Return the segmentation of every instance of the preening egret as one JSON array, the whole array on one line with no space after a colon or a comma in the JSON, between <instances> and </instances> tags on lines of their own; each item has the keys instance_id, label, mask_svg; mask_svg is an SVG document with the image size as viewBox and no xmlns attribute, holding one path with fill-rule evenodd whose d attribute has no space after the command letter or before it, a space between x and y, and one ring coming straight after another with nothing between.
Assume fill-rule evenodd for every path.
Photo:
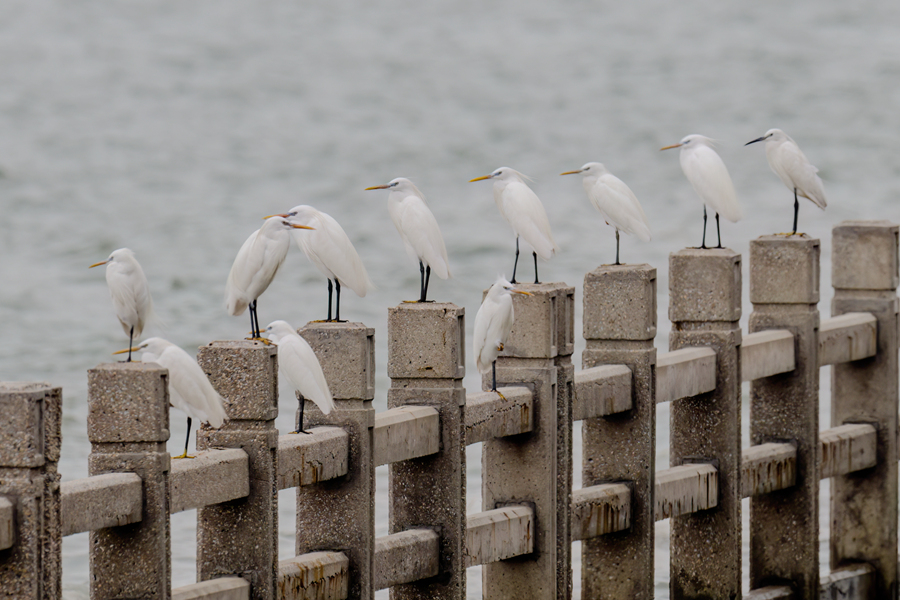
<instances>
[{"instance_id":1,"label":"preening egret","mask_svg":"<svg viewBox=\"0 0 900 600\"><path fill-rule=\"evenodd\" d=\"M705 248L705 237L707 220L706 205L711 206L716 213L716 220L718 239L718 248L722 248L719 219L720 214L733 223L742 218L742 213L733 184L724 163L712 147L713 140L702 135L692 134L682 139L680 143L661 148L661 150L680 148L680 162L682 170L704 205L704 222L701 248Z\"/></svg>"},{"instance_id":2,"label":"preening egret","mask_svg":"<svg viewBox=\"0 0 900 600\"><path fill-rule=\"evenodd\" d=\"M606 223L614 227L616 238L616 265L620 265L619 256L619 234L620 230L637 237L646 243L652 239L646 216L634 193L627 185L607 170L604 165L598 162L588 162L578 170L561 173L560 175L583 174L583 186L591 203L600 212Z\"/></svg>"},{"instance_id":3,"label":"preening egret","mask_svg":"<svg viewBox=\"0 0 900 600\"><path fill-rule=\"evenodd\" d=\"M333 283L336 288L335 316L334 320L340 322L340 294L342 285L350 288L360 297L365 297L366 293L375 287L368 275L360 257L343 229L333 217L307 205L300 205L293 208L287 214L275 215L287 219L292 223L310 227L314 230L310 232L294 232L294 239L306 256L328 279L328 300L327 321L332 322L332 305Z\"/></svg>"},{"instance_id":4,"label":"preening egret","mask_svg":"<svg viewBox=\"0 0 900 600\"><path fill-rule=\"evenodd\" d=\"M767 131L765 135L749 142L745 146L761 141L766 141L765 148L767 160L771 168L788 188L794 192L794 216L792 234L796 234L799 207L798 194L812 201L815 205L824 210L827 205L822 181L817 174L818 169L810 163L794 140L780 129L774 128Z\"/></svg>"},{"instance_id":5,"label":"preening egret","mask_svg":"<svg viewBox=\"0 0 900 600\"><path fill-rule=\"evenodd\" d=\"M327 415L336 407L320 364L313 350L291 325L280 319L269 324L265 331L269 338L277 347L278 364L280 373L288 378L295 390L299 399L298 425L296 433L308 433L303 430L303 416L305 400L310 399Z\"/></svg>"},{"instance_id":6,"label":"preening egret","mask_svg":"<svg viewBox=\"0 0 900 600\"><path fill-rule=\"evenodd\" d=\"M535 283L539 283L537 264L537 256L548 261L558 248L553 238L548 218L541 202L534 192L524 183L522 174L508 167L501 167L489 175L474 178L469 182L494 179L493 191L496 204L503 218L510 224L516 236L516 253L511 283L516 283L516 271L519 254L519 239L521 236L533 251L535 270Z\"/></svg>"},{"instance_id":7,"label":"preening egret","mask_svg":"<svg viewBox=\"0 0 900 600\"><path fill-rule=\"evenodd\" d=\"M250 306L252 337L260 338L259 320L256 313L257 299L267 289L285 258L290 246L291 240L289 233L292 229L313 229L305 225L293 224L283 217L267 217L262 227L251 234L246 240L238 252L227 279L225 292L226 308L230 315L239 316Z\"/></svg>"},{"instance_id":8,"label":"preening egret","mask_svg":"<svg viewBox=\"0 0 900 600\"><path fill-rule=\"evenodd\" d=\"M492 371L492 386L491 391L497 391L496 376L496 360L510 334L514 319L514 312L511 294L516 293L526 295L532 294L516 289L512 283L500 276L488 291L475 317L473 340L473 349L476 360L476 366L479 372L483 374Z\"/></svg>"},{"instance_id":9,"label":"preening egret","mask_svg":"<svg viewBox=\"0 0 900 600\"><path fill-rule=\"evenodd\" d=\"M402 239L407 253L414 261L418 261L420 269L420 295L419 302L425 302L431 271L443 280L451 277L445 245L436 220L426 203L423 195L409 179L401 177L394 179L387 184L369 187L365 190L389 189L388 206L390 216Z\"/></svg>"},{"instance_id":10,"label":"preening egret","mask_svg":"<svg viewBox=\"0 0 900 600\"><path fill-rule=\"evenodd\" d=\"M107 260L93 264L89 268L106 265L106 278L115 311L124 331L129 337L129 349L134 344L134 340L140 336L146 323L153 313L152 302L147 279L132 250L124 247L112 252ZM129 351L127 362L131 362L131 352Z\"/></svg>"},{"instance_id":11,"label":"preening egret","mask_svg":"<svg viewBox=\"0 0 900 600\"><path fill-rule=\"evenodd\" d=\"M113 354L135 351L142 351L142 362L154 362L169 370L169 394L170 404L186 413L188 428L184 454L175 458L190 458L187 453L192 422L192 418L209 424L214 428L220 428L227 418L222 397L217 393L196 361L189 354L179 347L162 338L154 337L146 340L136 347L119 351Z\"/></svg>"}]
</instances>

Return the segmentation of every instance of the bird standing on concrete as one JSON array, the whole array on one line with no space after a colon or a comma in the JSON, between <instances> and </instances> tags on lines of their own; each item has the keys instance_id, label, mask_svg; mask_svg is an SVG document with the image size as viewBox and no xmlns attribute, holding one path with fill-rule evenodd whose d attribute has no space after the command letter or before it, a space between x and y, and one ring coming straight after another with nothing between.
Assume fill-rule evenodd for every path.
<instances>
[{"instance_id":1,"label":"bird standing on concrete","mask_svg":"<svg viewBox=\"0 0 900 600\"><path fill-rule=\"evenodd\" d=\"M722 248L719 219L720 214L731 222L736 222L742 218L742 213L733 184L724 163L712 147L713 140L702 135L692 134L682 139L680 143L661 148L661 150L680 148L680 162L682 170L705 206L703 216L704 221L702 242L700 248L705 248L705 238L707 219L706 205L711 206L716 213L716 220L718 239L718 248Z\"/></svg>"},{"instance_id":2,"label":"bird standing on concrete","mask_svg":"<svg viewBox=\"0 0 900 600\"><path fill-rule=\"evenodd\" d=\"M781 130L775 128L767 131L765 135L749 142L744 146L762 141L766 141L765 148L767 160L771 168L794 194L794 215L792 235L797 233L799 204L798 194L812 201L815 205L824 210L827 205L822 181L817 174L818 169L810 163L793 139Z\"/></svg>"},{"instance_id":3,"label":"bird standing on concrete","mask_svg":"<svg viewBox=\"0 0 900 600\"><path fill-rule=\"evenodd\" d=\"M387 184L369 187L365 190L389 189L388 206L390 216L402 239L407 253L414 261L418 261L420 270L420 296L418 302L425 302L432 269L440 279L447 279L451 276L445 245L436 220L426 203L423 195L409 179L401 177L394 179Z\"/></svg>"},{"instance_id":4,"label":"bird standing on concrete","mask_svg":"<svg viewBox=\"0 0 900 600\"><path fill-rule=\"evenodd\" d=\"M129 337L129 349L136 339L140 337L146 323L153 314L152 299L150 294L148 281L132 250L124 247L112 252L107 260L93 264L89 268L106 265L106 278L115 311L123 330ZM131 361L130 349L126 363Z\"/></svg>"},{"instance_id":5,"label":"bird standing on concrete","mask_svg":"<svg viewBox=\"0 0 900 600\"><path fill-rule=\"evenodd\" d=\"M514 319L514 312L511 294L516 293L530 296L530 293L516 289L512 283L500 276L488 291L480 308L475 318L473 340L473 349L476 360L476 366L479 372L483 374L492 371L492 386L491 391L497 391L496 372L496 360L510 334Z\"/></svg>"},{"instance_id":6,"label":"bird standing on concrete","mask_svg":"<svg viewBox=\"0 0 900 600\"><path fill-rule=\"evenodd\" d=\"M621 264L619 258L619 234L620 230L637 237L646 243L652 239L646 215L632 190L623 182L607 170L604 165L598 162L588 162L578 170L561 173L560 175L583 174L583 186L591 203L600 212L606 223L614 227L616 238L616 265Z\"/></svg>"},{"instance_id":7,"label":"bird standing on concrete","mask_svg":"<svg viewBox=\"0 0 900 600\"><path fill-rule=\"evenodd\" d=\"M548 218L541 201L523 180L522 174L508 167L501 167L489 175L474 178L469 182L494 179L493 189L495 202L503 218L510 224L516 236L516 253L511 283L516 283L516 271L519 254L519 240L520 236L532 249L535 268L535 284L539 283L537 260L538 255L545 260L549 260L558 248L553 238Z\"/></svg>"},{"instance_id":8,"label":"bird standing on concrete","mask_svg":"<svg viewBox=\"0 0 900 600\"><path fill-rule=\"evenodd\" d=\"M336 408L321 366L312 348L296 331L291 325L282 320L276 320L268 325L265 331L269 338L277 347L279 372L288 378L296 392L300 404L298 414L298 425L296 433L309 433L303 430L303 416L305 400L310 398L326 415Z\"/></svg>"},{"instance_id":9,"label":"bird standing on concrete","mask_svg":"<svg viewBox=\"0 0 900 600\"><path fill-rule=\"evenodd\" d=\"M340 294L342 285L350 288L360 297L365 297L367 292L375 288L358 254L346 233L337 221L329 215L307 205L293 207L287 214L275 215L287 219L292 223L310 227L314 230L310 232L294 231L294 239L306 256L328 279L328 298L327 323L332 321L332 305L333 283L336 290L335 315L334 320L340 322Z\"/></svg>"},{"instance_id":10,"label":"bird standing on concrete","mask_svg":"<svg viewBox=\"0 0 900 600\"><path fill-rule=\"evenodd\" d=\"M289 233L292 229L313 229L305 225L293 224L285 218L274 216L268 217L262 227L251 234L240 248L228 276L225 293L226 309L230 315L240 316L249 306L253 338L260 338L260 331L258 317L256 311L258 297L267 289L284 260L289 249L291 240Z\"/></svg>"},{"instance_id":11,"label":"bird standing on concrete","mask_svg":"<svg viewBox=\"0 0 900 600\"><path fill-rule=\"evenodd\" d=\"M219 429L227 418L222 397L217 393L196 361L181 348L162 338L154 337L146 340L136 347L118 351L113 354L135 351L142 351L142 362L154 362L169 370L168 384L170 404L187 414L187 434L184 453L174 458L193 458L187 454L191 428L193 419L210 424L214 428Z\"/></svg>"}]
</instances>

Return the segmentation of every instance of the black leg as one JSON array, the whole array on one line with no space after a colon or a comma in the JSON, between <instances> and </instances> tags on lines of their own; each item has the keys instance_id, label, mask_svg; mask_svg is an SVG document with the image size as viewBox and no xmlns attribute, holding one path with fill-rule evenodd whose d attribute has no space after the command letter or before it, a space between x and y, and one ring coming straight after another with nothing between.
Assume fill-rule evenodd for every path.
<instances>
[{"instance_id":1,"label":"black leg","mask_svg":"<svg viewBox=\"0 0 900 600\"><path fill-rule=\"evenodd\" d=\"M129 350L128 357L126 362L131 362L132 360L132 355L133 339L134 327L132 326L130 330L129 339Z\"/></svg>"},{"instance_id":2,"label":"black leg","mask_svg":"<svg viewBox=\"0 0 900 600\"><path fill-rule=\"evenodd\" d=\"M618 229L616 228L615 232L616 236L616 259L615 263L616 265L620 265L619 252L620 234Z\"/></svg>"},{"instance_id":3,"label":"black leg","mask_svg":"<svg viewBox=\"0 0 900 600\"><path fill-rule=\"evenodd\" d=\"M797 190L798 189L794 188L795 201L794 206L794 217L792 234L796 234L798 226L798 219L799 203L797 195Z\"/></svg>"},{"instance_id":4,"label":"black leg","mask_svg":"<svg viewBox=\"0 0 900 600\"><path fill-rule=\"evenodd\" d=\"M425 277L424 288L421 301L425 303L427 295L427 290L429 285L430 279L430 275L431 271L430 266L427 266L425 272Z\"/></svg>"},{"instance_id":5,"label":"black leg","mask_svg":"<svg viewBox=\"0 0 900 600\"><path fill-rule=\"evenodd\" d=\"M186 457L187 455L191 429L192 425L192 421L191 417L187 417L187 433L186 437L185 446L184 456Z\"/></svg>"},{"instance_id":6,"label":"black leg","mask_svg":"<svg viewBox=\"0 0 900 600\"><path fill-rule=\"evenodd\" d=\"M707 213L705 205L704 204L703 217L703 236L701 246L700 248L704 249L706 248L705 243L705 237L707 222Z\"/></svg>"},{"instance_id":7,"label":"black leg","mask_svg":"<svg viewBox=\"0 0 900 600\"><path fill-rule=\"evenodd\" d=\"M492 386L491 391L497 392L496 372L496 361L495 359L492 363Z\"/></svg>"},{"instance_id":8,"label":"black leg","mask_svg":"<svg viewBox=\"0 0 900 600\"><path fill-rule=\"evenodd\" d=\"M722 248L721 236L720 229L719 218L719 214L717 211L716 216L717 235L718 237L718 244L717 248Z\"/></svg>"},{"instance_id":9,"label":"black leg","mask_svg":"<svg viewBox=\"0 0 900 600\"><path fill-rule=\"evenodd\" d=\"M509 282L515 284L516 282L516 275L517 263L519 256L519 239L517 235L516 242L516 247L514 267L512 278Z\"/></svg>"},{"instance_id":10,"label":"black leg","mask_svg":"<svg viewBox=\"0 0 900 600\"><path fill-rule=\"evenodd\" d=\"M535 284L539 284L540 282L538 277L538 273L537 256L536 252L533 252L534 263L535 271Z\"/></svg>"},{"instance_id":11,"label":"black leg","mask_svg":"<svg viewBox=\"0 0 900 600\"><path fill-rule=\"evenodd\" d=\"M420 295L419 302L425 302L425 267L422 261L420 259L419 263L420 267Z\"/></svg>"},{"instance_id":12,"label":"black leg","mask_svg":"<svg viewBox=\"0 0 900 600\"><path fill-rule=\"evenodd\" d=\"M259 336L257 329L258 328L256 320L256 300L250 302L248 306L250 315L251 325L251 337L255 338Z\"/></svg>"},{"instance_id":13,"label":"black leg","mask_svg":"<svg viewBox=\"0 0 900 600\"><path fill-rule=\"evenodd\" d=\"M335 311L335 320L340 323L340 296L341 288L339 280L335 279L336 296Z\"/></svg>"},{"instance_id":14,"label":"black leg","mask_svg":"<svg viewBox=\"0 0 900 600\"><path fill-rule=\"evenodd\" d=\"M304 415L305 401L305 397L297 391L296 393L299 403L299 407L297 421L297 427L296 431L290 433L298 434L301 433L308 434L311 432L304 431L303 426Z\"/></svg>"},{"instance_id":15,"label":"black leg","mask_svg":"<svg viewBox=\"0 0 900 600\"><path fill-rule=\"evenodd\" d=\"M332 307L333 285L331 279L328 279L328 304L327 317L326 321L331 323L332 319Z\"/></svg>"}]
</instances>

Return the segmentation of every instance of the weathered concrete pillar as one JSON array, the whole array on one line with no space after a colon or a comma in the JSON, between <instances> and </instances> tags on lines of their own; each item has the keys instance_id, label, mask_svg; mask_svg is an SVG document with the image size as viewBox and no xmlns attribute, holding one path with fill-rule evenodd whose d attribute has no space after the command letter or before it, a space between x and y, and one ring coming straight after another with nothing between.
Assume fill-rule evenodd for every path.
<instances>
[{"instance_id":1,"label":"weathered concrete pillar","mask_svg":"<svg viewBox=\"0 0 900 600\"><path fill-rule=\"evenodd\" d=\"M131 598L165 600L171 597L169 486L170 456L166 448L169 432L168 371L155 363L105 363L88 371L88 436L93 448L89 457L89 472L91 476L108 473L133 472L143 480L143 505L141 522L91 531L90 539L91 599L96 600Z\"/></svg>"},{"instance_id":2,"label":"weathered concrete pillar","mask_svg":"<svg viewBox=\"0 0 900 600\"><path fill-rule=\"evenodd\" d=\"M835 316L851 312L870 312L877 318L877 353L874 357L832 366L832 428L847 423L869 423L877 429L877 466L863 471L834 477L831 484L831 504L830 559L832 570L848 562L867 562L876 568L876 597L897 599L898 595L898 478L897 455L898 391L898 225L883 221L845 221L833 229L833 272L834 298L831 312Z\"/></svg>"},{"instance_id":3,"label":"weathered concrete pillar","mask_svg":"<svg viewBox=\"0 0 900 600\"><path fill-rule=\"evenodd\" d=\"M350 582L347 597L352 600L369 600L374 595L374 462L373 457L374 409L371 402L374 397L374 330L360 323L308 323L299 332L312 347L323 369L337 408L329 415L323 415L313 403L307 402L305 407L304 426L330 425L344 427L350 435L350 449L347 475L314 485L298 487L297 492L297 530L296 555L319 551L341 551L350 558Z\"/></svg>"},{"instance_id":4,"label":"weathered concrete pillar","mask_svg":"<svg viewBox=\"0 0 900 600\"><path fill-rule=\"evenodd\" d=\"M13 546L0 552L0 587L3 597L18 600L61 599L61 541L59 476L57 469L61 439L61 390L44 383L18 382L0 382L0 414L4 415L0 429L0 498L5 498L13 504L14 518Z\"/></svg>"},{"instance_id":5,"label":"weathered concrete pillar","mask_svg":"<svg viewBox=\"0 0 900 600\"><path fill-rule=\"evenodd\" d=\"M437 454L390 464L390 533L398 533L414 528L433 528L440 538L440 574L436 577L391 588L391 599L464 599L466 595L465 541L466 533L465 390L462 385L465 369L465 309L447 303L404 303L388 311L388 375L393 379L388 394L388 408L406 405L430 406L438 411L441 431L440 450Z\"/></svg>"},{"instance_id":6,"label":"weathered concrete pillar","mask_svg":"<svg viewBox=\"0 0 900 600\"><path fill-rule=\"evenodd\" d=\"M718 470L718 506L710 510L674 517L671 524L671 555L670 588L672 598L738 598L741 593L741 380L740 357L741 331L739 325L741 314L741 256L730 249L685 249L670 255L670 296L669 315L673 329L670 335L670 350L699 346L711 347L717 354L716 390L674 402L671 408L671 466L693 463L712 463Z\"/></svg>"},{"instance_id":7,"label":"weathered concrete pillar","mask_svg":"<svg viewBox=\"0 0 900 600\"><path fill-rule=\"evenodd\" d=\"M514 295L515 322L505 349L497 361L497 385L526 385L534 390L534 426L531 434L491 440L484 443L482 458L483 504L485 511L517 504L528 504L535 510L534 550L532 554L485 565L483 569L483 591L485 598L568 598L571 594L571 538L568 521L571 517L571 398L573 391L571 368L572 306L573 288L560 283L518 284L517 288L530 292L532 296ZM567 381L565 393L559 393L560 380ZM482 387L490 389L489 377L485 376ZM563 517L566 521L562 528L559 524Z\"/></svg>"},{"instance_id":8,"label":"weathered concrete pillar","mask_svg":"<svg viewBox=\"0 0 900 600\"><path fill-rule=\"evenodd\" d=\"M277 597L278 551L277 456L278 434L274 424L278 411L278 397L276 348L256 341L217 341L200 348L198 362L214 387L224 398L228 420L219 431L205 425L198 431L197 448L203 450L218 447L243 449L249 455L250 489L247 497L198 509L197 544L197 578L201 581L232 575L242 576L251 583L250 597L255 600L270 600Z\"/></svg>"},{"instance_id":9,"label":"weathered concrete pillar","mask_svg":"<svg viewBox=\"0 0 900 600\"><path fill-rule=\"evenodd\" d=\"M583 369L606 364L624 364L632 370L633 410L604 417L588 419L583 422L583 487L605 483L626 482L631 489L631 529L582 541L582 589L584 598L652 599L654 595L654 524L656 389L655 382L657 314L656 269L648 265L605 265L585 275L583 329L586 345L582 358Z\"/></svg>"},{"instance_id":10,"label":"weathered concrete pillar","mask_svg":"<svg viewBox=\"0 0 900 600\"><path fill-rule=\"evenodd\" d=\"M792 443L796 448L796 484L789 488L751 497L750 503L750 566L751 590L772 585L790 585L798 599L819 599L819 589L819 364L818 360L820 241L804 236L769 235L750 242L750 299L754 308L749 320L749 332L783 328L794 334L795 370L751 382L750 436L752 445L771 443Z\"/></svg>"}]
</instances>

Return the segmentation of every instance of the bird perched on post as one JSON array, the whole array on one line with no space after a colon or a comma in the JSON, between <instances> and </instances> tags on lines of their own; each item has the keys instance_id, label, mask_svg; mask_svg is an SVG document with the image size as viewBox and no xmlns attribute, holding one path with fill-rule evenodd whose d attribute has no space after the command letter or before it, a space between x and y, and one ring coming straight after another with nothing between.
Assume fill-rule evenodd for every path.
<instances>
[{"instance_id":1,"label":"bird perched on post","mask_svg":"<svg viewBox=\"0 0 900 600\"><path fill-rule=\"evenodd\" d=\"M547 260L559 249L553 238L548 218L541 201L524 181L522 174L508 167L501 167L489 175L474 178L469 182L494 179L493 189L495 202L502 216L511 226L516 236L516 253L511 283L516 283L516 271L519 254L519 240L520 236L532 249L535 268L535 284L539 283L537 257Z\"/></svg>"},{"instance_id":2,"label":"bird perched on post","mask_svg":"<svg viewBox=\"0 0 900 600\"><path fill-rule=\"evenodd\" d=\"M277 347L277 358L280 373L288 378L296 392L300 404L298 414L298 425L296 433L309 433L303 430L303 416L305 400L310 398L326 415L336 408L321 366L312 348L296 331L291 325L282 320L276 320L268 325L265 331L269 338Z\"/></svg>"},{"instance_id":3,"label":"bird perched on post","mask_svg":"<svg viewBox=\"0 0 900 600\"><path fill-rule=\"evenodd\" d=\"M143 362L154 362L169 370L168 384L170 404L187 414L187 433L184 454L173 458L193 458L187 455L193 418L217 429L222 426L227 417L224 407L224 400L215 390L205 374L194 359L184 350L164 339L153 336L136 347L118 351L113 354L135 351L142 351Z\"/></svg>"},{"instance_id":4,"label":"bird perched on post","mask_svg":"<svg viewBox=\"0 0 900 600\"><path fill-rule=\"evenodd\" d=\"M146 323L153 314L152 300L147 279L132 250L128 248L121 248L112 252L107 260L93 264L89 268L106 265L106 278L115 311L123 330L129 337L129 349L134 344L134 340L140 337ZM129 351L127 362L131 362L131 352Z\"/></svg>"},{"instance_id":5,"label":"bird perched on post","mask_svg":"<svg viewBox=\"0 0 900 600\"><path fill-rule=\"evenodd\" d=\"M738 222L742 217L742 213L733 184L724 163L712 147L713 140L702 135L692 134L682 139L680 143L661 148L661 150L680 148L680 162L682 170L705 206L703 216L704 221L701 248L705 248L705 238L707 219L706 204L715 210L718 239L718 248L722 248L719 218L720 214L731 222Z\"/></svg>"},{"instance_id":6,"label":"bird perched on post","mask_svg":"<svg viewBox=\"0 0 900 600\"><path fill-rule=\"evenodd\" d=\"M365 297L367 292L375 288L358 254L346 233L337 221L329 215L307 205L298 205L285 214L275 215L287 219L292 223L310 227L314 230L310 232L293 232L296 243L308 258L328 279L328 299L327 322L332 322L332 305L333 283L336 290L335 315L334 320L340 322L340 294L342 285L350 288L360 297Z\"/></svg>"},{"instance_id":7,"label":"bird perched on post","mask_svg":"<svg viewBox=\"0 0 900 600\"><path fill-rule=\"evenodd\" d=\"M500 276L488 291L475 317L473 340L473 349L476 360L476 366L479 372L483 374L492 371L492 386L491 391L497 391L496 374L496 360L510 334L514 319L514 312L511 294L516 293L530 296L530 293L516 289L512 283Z\"/></svg>"},{"instance_id":8,"label":"bird perched on post","mask_svg":"<svg viewBox=\"0 0 900 600\"><path fill-rule=\"evenodd\" d=\"M614 227L616 238L616 265L621 264L619 260L619 234L620 230L637 237L646 243L652 239L646 216L635 195L627 185L607 170L604 165L598 162L588 162L578 170L561 173L560 175L583 174L583 186L591 203L600 212L606 223Z\"/></svg>"},{"instance_id":9,"label":"bird perched on post","mask_svg":"<svg viewBox=\"0 0 900 600\"><path fill-rule=\"evenodd\" d=\"M766 142L765 147L766 157L770 167L794 194L794 215L792 235L797 233L797 225L799 207L798 194L812 201L815 205L824 210L827 205L822 181L817 174L818 169L810 163L794 140L780 129L774 128L767 131L765 135L749 142L744 146L762 141Z\"/></svg>"},{"instance_id":10,"label":"bird perched on post","mask_svg":"<svg viewBox=\"0 0 900 600\"><path fill-rule=\"evenodd\" d=\"M426 203L423 195L409 179L401 177L394 179L387 184L369 187L365 190L389 189L388 206L390 216L402 239L407 253L414 261L418 261L420 269L420 296L418 302L426 302L427 290L432 270L440 279L447 279L451 276L445 245L436 220Z\"/></svg>"},{"instance_id":11,"label":"bird perched on post","mask_svg":"<svg viewBox=\"0 0 900 600\"><path fill-rule=\"evenodd\" d=\"M289 233L292 229L313 229L305 225L293 224L284 218L272 215L266 219L262 227L251 234L241 247L229 272L225 290L226 308L230 315L239 316L249 307L250 312L252 335L255 339L260 337L259 321L256 311L258 297L267 289L284 260L289 249L291 240Z\"/></svg>"}]
</instances>

